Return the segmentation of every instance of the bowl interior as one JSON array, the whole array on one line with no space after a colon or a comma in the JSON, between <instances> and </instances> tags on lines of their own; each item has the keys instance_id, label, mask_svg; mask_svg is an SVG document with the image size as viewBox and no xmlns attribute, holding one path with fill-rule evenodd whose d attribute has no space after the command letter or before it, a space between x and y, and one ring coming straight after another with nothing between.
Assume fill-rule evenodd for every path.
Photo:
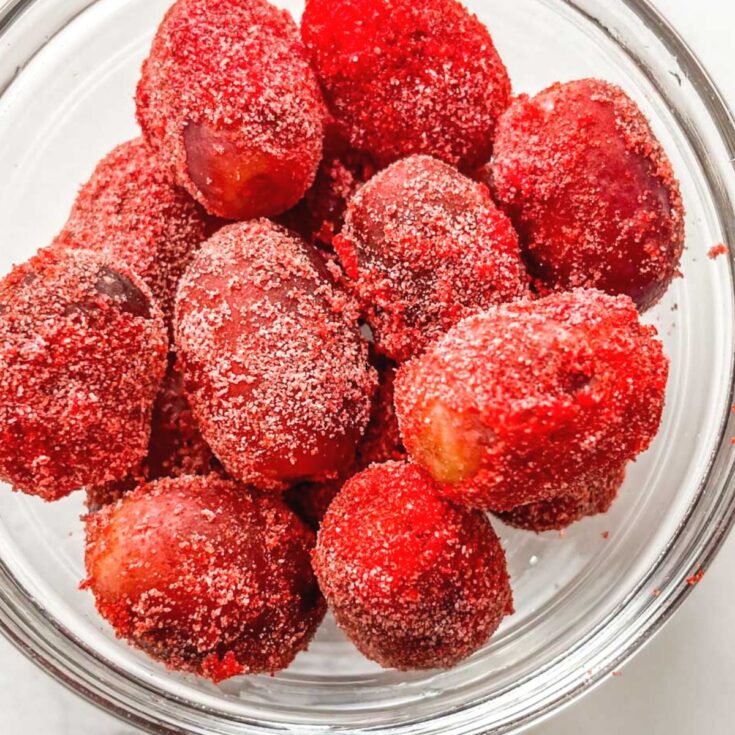
<instances>
[{"instance_id":1,"label":"bowl interior","mask_svg":"<svg viewBox=\"0 0 735 735\"><path fill-rule=\"evenodd\" d=\"M718 204L691 133L659 92L648 69L640 68L609 32L569 4L547 0L470 0L466 3L489 25L518 92L535 92L555 81L595 75L620 84L640 103L668 151L681 181L688 214L683 276L646 319L658 327L672 365L664 424L654 446L632 466L622 494L610 514L578 524L563 534L532 535L496 525L507 549L517 613L507 620L491 644L454 671L414 674L384 671L359 656L329 619L310 648L289 670L275 677L240 678L217 687L192 677L172 674L119 641L95 612L91 594L77 590L84 573L81 493L53 506L0 488L0 558L38 613L80 649L91 651L114 676L155 693L158 701L185 703L219 722L242 722L255 729L262 725L400 728L483 701L488 724L502 724L504 702L524 681L551 687L550 669L601 627L626 629L625 603L633 596L660 594L643 582L682 525L698 497L719 444L729 404L733 336L732 277L728 258L709 259L707 250L725 239ZM137 135L132 97L141 62L169 0L102 0L76 3L82 11L71 20L55 19L63 28L48 41L26 21L24 41L36 54L0 97L0 276L49 242L62 225L77 189L100 158L115 145ZM34 12L49 12L50 3L39 2ZM299 14L299 2L279 3ZM682 105L692 93L682 88Z\"/></svg>"}]
</instances>

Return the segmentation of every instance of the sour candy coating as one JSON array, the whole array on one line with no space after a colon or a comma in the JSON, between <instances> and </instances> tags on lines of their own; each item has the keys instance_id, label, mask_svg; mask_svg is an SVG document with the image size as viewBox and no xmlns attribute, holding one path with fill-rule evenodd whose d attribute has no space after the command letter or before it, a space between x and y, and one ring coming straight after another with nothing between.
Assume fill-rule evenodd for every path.
<instances>
[{"instance_id":1,"label":"sour candy coating","mask_svg":"<svg viewBox=\"0 0 735 735\"><path fill-rule=\"evenodd\" d=\"M278 223L292 230L309 244L330 251L334 237L341 231L344 223L344 216L349 202L362 184L374 174L374 164L366 157L351 149L332 122L327 125L325 133L324 153L313 184L298 204L278 218Z\"/></svg>"},{"instance_id":2,"label":"sour candy coating","mask_svg":"<svg viewBox=\"0 0 735 735\"><path fill-rule=\"evenodd\" d=\"M646 450L657 433L663 411L669 364L653 327L641 325L634 303L626 296L613 297L595 290L580 289L535 300L502 305L464 320L420 356L402 367L396 379L396 405L404 443L411 457L430 472L448 498L473 507L501 511L554 498L591 471L617 467Z\"/></svg>"},{"instance_id":3,"label":"sour candy coating","mask_svg":"<svg viewBox=\"0 0 735 735\"><path fill-rule=\"evenodd\" d=\"M313 559L319 583L337 622L361 652L384 667L403 670L445 668L456 665L487 642L506 614L512 613L512 597L503 549L486 516L477 511L462 509L441 498L432 479L416 465L394 462L374 466L351 479L331 504L320 529Z\"/></svg>"},{"instance_id":4,"label":"sour candy coating","mask_svg":"<svg viewBox=\"0 0 735 735\"><path fill-rule=\"evenodd\" d=\"M202 434L231 476L262 488L281 489L292 483L333 479L352 462L356 445L368 422L376 377L367 360L367 347L361 338L352 302L332 284L317 253L289 232L264 219L225 227L202 247L182 282L177 307L177 342L186 379L185 387Z\"/></svg>"},{"instance_id":5,"label":"sour candy coating","mask_svg":"<svg viewBox=\"0 0 735 735\"><path fill-rule=\"evenodd\" d=\"M179 477L186 475L205 475L222 472L221 465L202 436L185 392L183 384L184 378L174 355L170 353L167 371L153 407L150 436L147 453L141 465L124 480L97 487L87 487L87 507L91 513L117 501L126 494L135 490L138 486L158 479Z\"/></svg>"},{"instance_id":6,"label":"sour candy coating","mask_svg":"<svg viewBox=\"0 0 735 735\"><path fill-rule=\"evenodd\" d=\"M532 276L542 293L581 287L594 287L609 293L630 295L642 311L657 303L677 273L684 244L684 210L679 184L666 154L640 109L619 87L600 80L587 79L554 85L533 98L520 95L498 122L491 178L497 200L511 217L519 233Z\"/></svg>"},{"instance_id":7,"label":"sour candy coating","mask_svg":"<svg viewBox=\"0 0 735 735\"><path fill-rule=\"evenodd\" d=\"M412 154L428 154L467 171L489 160L496 122L510 101L511 83L486 27L456 0L428 0L418 3L407 0L307 0L301 26L302 36L310 53L330 111L354 148L372 156L381 167Z\"/></svg>"},{"instance_id":8,"label":"sour candy coating","mask_svg":"<svg viewBox=\"0 0 735 735\"><path fill-rule=\"evenodd\" d=\"M619 491L625 480L626 471L624 466L612 470L594 471L580 481L565 488L564 493L549 500L528 504L497 515L505 523L514 527L539 533L554 530L562 530L583 519L608 512L616 499Z\"/></svg>"},{"instance_id":9,"label":"sour candy coating","mask_svg":"<svg viewBox=\"0 0 735 735\"><path fill-rule=\"evenodd\" d=\"M168 341L163 316L144 283L124 265L100 253L47 248L0 280L0 476L18 490L55 501L82 487L120 480L144 457L149 436L152 406L165 370Z\"/></svg>"},{"instance_id":10,"label":"sour candy coating","mask_svg":"<svg viewBox=\"0 0 735 735\"><path fill-rule=\"evenodd\" d=\"M509 220L492 202L487 188L467 178L447 164L426 156L416 156L400 161L379 173L360 189L349 204L343 232L333 241L348 280L348 286L356 295L374 334L377 350L399 362L412 356L469 314L498 303L528 295L527 279L517 236Z\"/></svg>"},{"instance_id":11,"label":"sour candy coating","mask_svg":"<svg viewBox=\"0 0 735 735\"><path fill-rule=\"evenodd\" d=\"M139 138L118 146L101 161L76 198L68 220L55 241L55 245L68 248L85 249L108 253L112 257L125 263L146 282L167 318L172 319L177 286L196 249L206 239L210 225L206 213L184 190L173 184L170 174L162 164L157 154Z\"/></svg>"},{"instance_id":12,"label":"sour candy coating","mask_svg":"<svg viewBox=\"0 0 735 735\"><path fill-rule=\"evenodd\" d=\"M147 140L155 147L180 184L212 214L229 219L247 219L278 214L297 204L314 179L322 153L324 108L319 89L291 15L263 0L176 0L159 28L144 66L136 97L138 118Z\"/></svg>"},{"instance_id":13,"label":"sour candy coating","mask_svg":"<svg viewBox=\"0 0 735 735\"><path fill-rule=\"evenodd\" d=\"M372 361L378 373L378 387L375 393L369 423L357 447L355 472L365 469L372 464L380 464L390 461L399 461L406 458L406 452L402 440L394 403L395 381L397 366L389 360L375 356Z\"/></svg>"},{"instance_id":14,"label":"sour candy coating","mask_svg":"<svg viewBox=\"0 0 735 735\"><path fill-rule=\"evenodd\" d=\"M140 489L87 518L86 587L93 592L99 613L114 627L116 634L174 670L191 672L218 682L241 674L274 673L288 666L296 655L307 647L326 611L310 563L309 554L315 535L278 499L212 475L162 480Z\"/></svg>"}]
</instances>

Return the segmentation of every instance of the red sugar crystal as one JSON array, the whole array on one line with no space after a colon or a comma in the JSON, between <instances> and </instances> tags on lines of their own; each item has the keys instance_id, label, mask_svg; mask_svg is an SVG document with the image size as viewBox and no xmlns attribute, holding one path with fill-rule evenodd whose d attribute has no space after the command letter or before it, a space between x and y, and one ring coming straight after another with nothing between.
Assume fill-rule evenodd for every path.
<instances>
[{"instance_id":1,"label":"red sugar crystal","mask_svg":"<svg viewBox=\"0 0 735 735\"><path fill-rule=\"evenodd\" d=\"M686 581L687 585L694 586L698 584L704 578L705 572L702 568L699 568L696 573L689 577Z\"/></svg>"},{"instance_id":2,"label":"red sugar crystal","mask_svg":"<svg viewBox=\"0 0 735 735\"><path fill-rule=\"evenodd\" d=\"M712 247L708 252L708 257L713 260L723 255L727 255L729 251L727 246L721 243Z\"/></svg>"}]
</instances>

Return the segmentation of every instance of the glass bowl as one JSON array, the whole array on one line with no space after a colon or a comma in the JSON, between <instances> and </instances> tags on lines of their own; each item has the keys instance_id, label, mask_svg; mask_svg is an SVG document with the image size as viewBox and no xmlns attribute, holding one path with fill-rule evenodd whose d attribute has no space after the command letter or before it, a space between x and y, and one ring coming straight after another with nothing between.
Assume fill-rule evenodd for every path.
<instances>
[{"instance_id":1,"label":"glass bowl","mask_svg":"<svg viewBox=\"0 0 735 735\"><path fill-rule=\"evenodd\" d=\"M688 213L688 245L682 273L662 303L646 317L658 326L672 364L665 421L653 448L633 466L621 497L609 515L588 520L561 534L532 535L497 526L507 548L517 608L488 647L452 671L409 674L381 670L359 656L328 619L309 651L277 677L240 678L217 687L192 677L172 674L121 642L95 613L91 595L77 590L83 574L82 494L50 506L0 487L0 623L6 635L49 672L84 697L139 726L160 733L391 733L397 735L506 733L538 721L598 683L640 647L676 609L723 542L735 512L733 424L734 289L731 257L708 258L709 249L720 242L735 245L735 184L731 162L735 155L734 122L703 69L668 25L645 0L472 0L467 4L489 24L518 91L534 92L554 81L595 75L621 84L642 106L668 151L681 180ZM76 191L100 157L118 143L136 135L132 97L140 63L169 0L0 0L0 274L48 243L62 225Z\"/></svg>"}]
</instances>

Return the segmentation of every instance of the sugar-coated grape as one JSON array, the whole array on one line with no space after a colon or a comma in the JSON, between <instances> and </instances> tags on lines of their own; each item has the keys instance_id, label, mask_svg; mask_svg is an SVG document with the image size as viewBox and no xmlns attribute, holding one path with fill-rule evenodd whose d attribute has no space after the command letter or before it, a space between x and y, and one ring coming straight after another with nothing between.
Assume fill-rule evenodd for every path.
<instances>
[{"instance_id":1,"label":"sugar-coated grape","mask_svg":"<svg viewBox=\"0 0 735 735\"><path fill-rule=\"evenodd\" d=\"M400 161L380 172L361 188L348 205L344 230L333 242L347 276L349 286L356 294L374 334L378 350L393 359L401 361L422 350L428 343L474 311L527 294L526 272L521 259L518 238L509 220L494 204L486 187L470 180L448 165L428 156L416 156Z\"/></svg>"},{"instance_id":2,"label":"sugar-coated grape","mask_svg":"<svg viewBox=\"0 0 735 735\"><path fill-rule=\"evenodd\" d=\"M54 501L80 488L120 480L143 459L148 441L153 403L165 370L168 341L163 317L146 285L126 266L99 252L66 250L50 247L16 268L0 282L0 476L18 489Z\"/></svg>"},{"instance_id":3,"label":"sugar-coated grape","mask_svg":"<svg viewBox=\"0 0 735 735\"><path fill-rule=\"evenodd\" d=\"M594 470L619 467L646 449L657 433L663 411L668 365L654 327L641 325L634 303L626 296L613 297L595 290L578 289L535 301L527 300L499 306L464 320L420 356L400 368L396 382L396 405L404 443L410 455L440 482L445 496L474 507L502 511L555 497Z\"/></svg>"},{"instance_id":4,"label":"sugar-coated grape","mask_svg":"<svg viewBox=\"0 0 735 735\"><path fill-rule=\"evenodd\" d=\"M510 101L510 80L486 27L457 0L307 0L302 22L302 35L309 50L332 115L354 148L372 156L381 167L411 154L427 154L468 170L489 160L496 121Z\"/></svg>"},{"instance_id":5,"label":"sugar-coated grape","mask_svg":"<svg viewBox=\"0 0 735 735\"><path fill-rule=\"evenodd\" d=\"M274 673L288 666L296 655L307 647L324 615L325 606L310 565L309 552L315 540L312 532L277 498L213 476L161 480L138 490L87 518L86 587L93 592L99 612L113 627L116 633L173 669L195 673L217 681L241 674Z\"/></svg>"},{"instance_id":6,"label":"sugar-coated grape","mask_svg":"<svg viewBox=\"0 0 735 735\"><path fill-rule=\"evenodd\" d=\"M503 549L486 516L480 512L458 508L440 497L433 479L416 465L394 462L374 466L351 479L331 504L319 532L313 563L319 582L337 621L362 653L386 667L404 670L441 668L455 665L488 642L505 615L512 612L512 597Z\"/></svg>"},{"instance_id":7,"label":"sugar-coated grape","mask_svg":"<svg viewBox=\"0 0 735 735\"><path fill-rule=\"evenodd\" d=\"M177 0L158 29L150 54L145 63L137 95L138 118L147 140L158 150L164 163L174 172L178 182L212 214L231 219L245 219L278 214L295 205L313 182L322 153L324 108L318 85L307 59L296 26L289 14L264 0Z\"/></svg>"},{"instance_id":8,"label":"sugar-coated grape","mask_svg":"<svg viewBox=\"0 0 735 735\"><path fill-rule=\"evenodd\" d=\"M684 242L684 212L680 190L669 160L639 108L619 87L599 80L587 79L553 86L532 98L522 94L502 117L498 125L491 181L497 198L513 220L521 236L530 271L542 293L580 287L594 287L612 294L629 294L643 310L658 302L677 272Z\"/></svg>"},{"instance_id":9,"label":"sugar-coated grape","mask_svg":"<svg viewBox=\"0 0 735 735\"><path fill-rule=\"evenodd\" d=\"M277 490L295 482L333 479L353 461L355 448L368 422L375 379L350 300L331 283L317 254L295 236L265 219L225 227L203 246L181 283L178 304L177 342L183 362L187 392L203 435L229 474L242 481Z\"/></svg>"}]
</instances>

